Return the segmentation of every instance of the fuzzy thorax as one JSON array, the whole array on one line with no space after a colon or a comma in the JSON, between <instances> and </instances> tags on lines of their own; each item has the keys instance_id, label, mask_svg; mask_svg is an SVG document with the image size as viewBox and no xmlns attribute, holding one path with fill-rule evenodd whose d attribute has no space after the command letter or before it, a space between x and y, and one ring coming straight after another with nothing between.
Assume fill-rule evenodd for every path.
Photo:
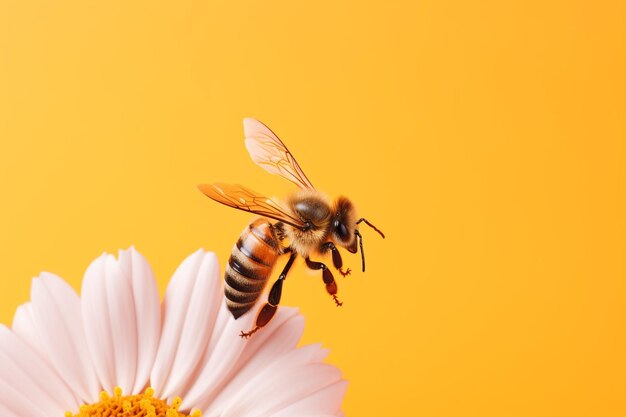
<instances>
[{"instance_id":1,"label":"fuzzy thorax","mask_svg":"<svg viewBox=\"0 0 626 417\"><path fill-rule=\"evenodd\" d=\"M309 190L299 190L287 199L286 203L290 211L304 223L311 225L307 230L303 230L291 227L285 227L285 234L291 243L291 247L298 253L304 257L308 256L311 252L317 250L320 245L325 242L329 232L329 227L332 220L332 210L328 198L320 192Z\"/></svg>"}]
</instances>

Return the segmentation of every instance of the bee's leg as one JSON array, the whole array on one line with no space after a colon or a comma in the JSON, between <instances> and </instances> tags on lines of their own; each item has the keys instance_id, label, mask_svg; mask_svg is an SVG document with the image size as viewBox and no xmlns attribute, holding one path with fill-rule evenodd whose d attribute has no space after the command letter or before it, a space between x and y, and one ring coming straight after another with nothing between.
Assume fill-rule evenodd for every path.
<instances>
[{"instance_id":1,"label":"bee's leg","mask_svg":"<svg viewBox=\"0 0 626 417\"><path fill-rule=\"evenodd\" d=\"M333 242L328 242L321 245L321 252L324 253L328 250L332 250L332 256L334 266L344 277L351 274L351 269L349 268L344 272L342 269L343 264L341 255L339 251L336 247Z\"/></svg>"},{"instance_id":2,"label":"bee's leg","mask_svg":"<svg viewBox=\"0 0 626 417\"><path fill-rule=\"evenodd\" d=\"M282 291L282 285L297 255L297 252L292 252L288 261L278 279L274 283L270 291L267 303L262 307L257 316L255 326L252 330L245 332L241 331L240 337L247 338L266 325L270 322L274 315L280 302Z\"/></svg>"},{"instance_id":3,"label":"bee's leg","mask_svg":"<svg viewBox=\"0 0 626 417\"><path fill-rule=\"evenodd\" d=\"M328 293L332 296L337 306L341 306L343 303L339 301L336 295L337 293L337 285L332 274L332 273L324 263L313 261L311 261L308 256L305 260L307 265L310 269L317 270L322 270L323 281L326 285L326 289Z\"/></svg>"}]
</instances>

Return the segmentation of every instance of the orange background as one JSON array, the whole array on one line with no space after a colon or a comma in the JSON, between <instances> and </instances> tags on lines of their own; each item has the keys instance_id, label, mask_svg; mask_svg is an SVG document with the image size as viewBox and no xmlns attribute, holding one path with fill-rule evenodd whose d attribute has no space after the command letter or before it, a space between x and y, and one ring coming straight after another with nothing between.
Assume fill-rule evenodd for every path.
<instances>
[{"instance_id":1,"label":"orange background","mask_svg":"<svg viewBox=\"0 0 626 417\"><path fill-rule=\"evenodd\" d=\"M319 279L299 264L286 283L283 304L299 306L308 320L303 343L322 341L332 352L328 360L342 369L350 384L344 408L348 416L626 416L625 190L626 88L626 3L620 1L402 2L176 1L9 1L0 2L0 321L9 324L16 306L29 299L30 278L45 269L65 277L77 290L87 264L102 252L135 245L153 264L162 291L180 260L199 247L215 250L223 261L250 216L210 202L195 189L197 182L238 182L279 197L292 189L288 183L263 172L250 161L243 144L241 118L252 115L267 123L286 141L315 185L332 195L346 193L389 237L383 241L371 230L364 230L368 270L338 281L344 306L336 309ZM359 258L345 255L350 266L358 271Z\"/></svg>"}]
</instances>

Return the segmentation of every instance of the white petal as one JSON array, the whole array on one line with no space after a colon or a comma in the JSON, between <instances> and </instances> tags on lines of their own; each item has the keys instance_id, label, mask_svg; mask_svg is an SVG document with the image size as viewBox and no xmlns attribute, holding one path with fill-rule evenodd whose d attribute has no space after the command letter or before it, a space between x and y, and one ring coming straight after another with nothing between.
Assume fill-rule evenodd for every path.
<instances>
[{"instance_id":1,"label":"white petal","mask_svg":"<svg viewBox=\"0 0 626 417\"><path fill-rule=\"evenodd\" d=\"M252 412L258 416L269 416L277 411L285 408L300 400L309 396L341 379L341 372L336 368L332 366L324 364L316 364L299 367L293 370L286 370L281 366L277 369L286 371L273 373L272 376L274 383L270 382L266 385L265 394L253 390L256 399L248 402L248 407ZM260 406L256 406L264 397L265 399ZM246 405L239 404L239 408ZM302 375L307 375L303 379Z\"/></svg>"},{"instance_id":2,"label":"white petal","mask_svg":"<svg viewBox=\"0 0 626 417\"><path fill-rule=\"evenodd\" d=\"M197 406L202 399L209 395L222 384L226 382L228 375L237 362L246 345L247 341L238 336L241 331L250 329L257 315L253 313L249 313L235 320L223 301L218 318L216 329L222 329L221 333L214 332L208 345L204 363L194 377L195 384L182 396L183 402L181 409L188 409L188 407Z\"/></svg>"},{"instance_id":3,"label":"white petal","mask_svg":"<svg viewBox=\"0 0 626 417\"><path fill-rule=\"evenodd\" d=\"M105 277L109 310L115 362L115 379L124 392L128 393L133 389L137 362L137 328L131 281L122 271L118 263L112 255L107 255L105 267Z\"/></svg>"},{"instance_id":4,"label":"white petal","mask_svg":"<svg viewBox=\"0 0 626 417\"><path fill-rule=\"evenodd\" d=\"M301 337L304 327L304 317L297 315L297 309L284 307L279 309L275 317L263 330L246 342L246 346L236 364L228 375L223 375L224 381L218 386L219 390L214 387L204 387L204 395L195 402L201 409L222 410L230 400L240 389L245 383L276 360L282 357L286 353L294 349ZM198 378L197 385L203 386L206 381ZM207 415L212 415L210 411Z\"/></svg>"},{"instance_id":5,"label":"white petal","mask_svg":"<svg viewBox=\"0 0 626 417\"><path fill-rule=\"evenodd\" d=\"M0 415L2 415L4 417L20 417L20 414L16 413L15 413L10 410L4 405L0 402Z\"/></svg>"},{"instance_id":6,"label":"white petal","mask_svg":"<svg viewBox=\"0 0 626 417\"><path fill-rule=\"evenodd\" d=\"M42 273L38 279L34 279L31 288L31 296L34 322L48 353L49 359L61 376L79 398L86 401L92 401L98 398L99 385L87 347L82 322L81 310L79 297L70 286L57 276L47 273Z\"/></svg>"},{"instance_id":7,"label":"white petal","mask_svg":"<svg viewBox=\"0 0 626 417\"><path fill-rule=\"evenodd\" d=\"M161 316L159 294L153 271L147 261L141 254L132 247L128 250L119 252L119 263L122 270L131 281L134 302L137 327L137 367L134 385L132 391L133 395L140 392L147 384L157 351L161 327Z\"/></svg>"},{"instance_id":8,"label":"white petal","mask_svg":"<svg viewBox=\"0 0 626 417\"><path fill-rule=\"evenodd\" d=\"M214 253L206 253L198 271L190 299L187 303L187 311L176 355L172 369L162 395L166 397L185 394L184 390L189 381L189 377L194 371L205 351L216 320L218 315L218 311L223 294L218 259Z\"/></svg>"},{"instance_id":9,"label":"white petal","mask_svg":"<svg viewBox=\"0 0 626 417\"><path fill-rule=\"evenodd\" d=\"M304 317L298 314L298 309L290 307L280 307L271 322L249 340L238 362L239 367L243 366L251 359L257 360L259 356L279 357L281 353L294 349L302 336L304 329ZM265 363L268 360L263 359Z\"/></svg>"},{"instance_id":10,"label":"white petal","mask_svg":"<svg viewBox=\"0 0 626 417\"><path fill-rule=\"evenodd\" d=\"M340 417L344 415L342 414L337 414L339 415L331 414L319 414L315 413L317 414L298 414L298 417ZM276 414L273 414L272 417L276 416ZM292 415L294 414L290 414L290 417L294 416Z\"/></svg>"},{"instance_id":11,"label":"white petal","mask_svg":"<svg viewBox=\"0 0 626 417\"><path fill-rule=\"evenodd\" d=\"M30 302L18 306L13 319L12 328L13 332L17 335L28 345L39 354L47 363L48 361L46 350L37 331L33 317L32 306Z\"/></svg>"},{"instance_id":12,"label":"white petal","mask_svg":"<svg viewBox=\"0 0 626 417\"><path fill-rule=\"evenodd\" d=\"M114 353L109 310L109 303L107 303L105 274L106 254L103 254L89 265L83 279L81 291L81 302L84 328L87 344L93 364L101 385L104 390L111 392L117 384L115 377Z\"/></svg>"},{"instance_id":13,"label":"white petal","mask_svg":"<svg viewBox=\"0 0 626 417\"><path fill-rule=\"evenodd\" d=\"M197 275L204 257L204 250L198 250L183 261L174 274L168 286L162 308L163 324L160 342L150 380L157 396L161 396L171 372L176 356L188 309L188 303L191 298Z\"/></svg>"},{"instance_id":14,"label":"white petal","mask_svg":"<svg viewBox=\"0 0 626 417\"><path fill-rule=\"evenodd\" d=\"M347 386L347 380L341 380L320 390L309 396L298 401L276 413L273 417L292 417L295 415L300 415L312 413L328 414L341 416L340 407L344 397Z\"/></svg>"},{"instance_id":15,"label":"white petal","mask_svg":"<svg viewBox=\"0 0 626 417\"><path fill-rule=\"evenodd\" d=\"M47 414L35 401L27 392L22 392L15 388L10 384L4 381L0 380L0 404L11 411L12 413L20 416L37 417L53 417L55 414Z\"/></svg>"},{"instance_id":16,"label":"white petal","mask_svg":"<svg viewBox=\"0 0 626 417\"><path fill-rule=\"evenodd\" d=\"M40 408L50 415L63 415L64 411L77 409L78 405L70 390L55 372L45 363L43 359L16 335L4 326L0 324L0 379L22 393L27 393L30 398L34 399Z\"/></svg>"},{"instance_id":17,"label":"white petal","mask_svg":"<svg viewBox=\"0 0 626 417\"><path fill-rule=\"evenodd\" d=\"M267 416L296 402L340 380L341 374L337 368L317 362L321 352L319 345L310 345L285 354L280 360L275 361L253 377L249 379L232 398L221 414L228 415Z\"/></svg>"},{"instance_id":18,"label":"white petal","mask_svg":"<svg viewBox=\"0 0 626 417\"><path fill-rule=\"evenodd\" d=\"M319 413L315 413L313 414L298 414L297 413L298 417L340 417L345 416L342 414L328 414L324 413L320 414ZM272 414L272 417L275 417L276 415L277 414ZM293 413L288 416L293 417Z\"/></svg>"}]
</instances>

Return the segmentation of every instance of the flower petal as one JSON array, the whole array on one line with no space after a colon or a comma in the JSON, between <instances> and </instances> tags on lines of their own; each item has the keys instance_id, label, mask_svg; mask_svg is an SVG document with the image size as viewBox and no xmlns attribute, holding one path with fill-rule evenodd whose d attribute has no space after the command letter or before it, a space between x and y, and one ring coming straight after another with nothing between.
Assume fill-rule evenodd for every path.
<instances>
[{"instance_id":1,"label":"flower petal","mask_svg":"<svg viewBox=\"0 0 626 417\"><path fill-rule=\"evenodd\" d=\"M18 416L39 417L53 417L53 414L46 414L33 400L27 393L20 392L19 389L14 388L13 385L1 380L0 381L0 405L10 410L10 413Z\"/></svg>"},{"instance_id":2,"label":"flower petal","mask_svg":"<svg viewBox=\"0 0 626 417\"><path fill-rule=\"evenodd\" d=\"M319 414L315 413L317 414L305 414L307 415L300 414L299 417L341 417L344 415L342 414L336 414L338 415L332 414ZM293 416L293 414L290 414L290 416Z\"/></svg>"},{"instance_id":3,"label":"flower petal","mask_svg":"<svg viewBox=\"0 0 626 417\"><path fill-rule=\"evenodd\" d=\"M184 389L205 351L217 317L223 293L217 256L213 253L206 253L198 270L191 296L187 303L187 310L178 348L171 373L163 392L163 397L169 397L178 393L184 394Z\"/></svg>"},{"instance_id":4,"label":"flower petal","mask_svg":"<svg viewBox=\"0 0 626 417\"><path fill-rule=\"evenodd\" d=\"M124 392L128 393L133 389L137 362L137 328L131 281L122 271L116 259L111 255L107 255L105 265L106 298L107 298L114 354L115 380Z\"/></svg>"},{"instance_id":5,"label":"flower petal","mask_svg":"<svg viewBox=\"0 0 626 417\"><path fill-rule=\"evenodd\" d=\"M340 380L284 408L272 417L291 417L295 415L301 415L307 413L316 413L343 416L343 413L339 410L347 388L347 380Z\"/></svg>"},{"instance_id":6,"label":"flower petal","mask_svg":"<svg viewBox=\"0 0 626 417\"><path fill-rule=\"evenodd\" d=\"M0 415L2 415L4 417L20 417L20 414L15 413L10 410L0 402Z\"/></svg>"},{"instance_id":7,"label":"flower petal","mask_svg":"<svg viewBox=\"0 0 626 417\"><path fill-rule=\"evenodd\" d=\"M288 307L280 307L272 321L252 338L247 343L244 351L238 361L239 368L251 360L258 361L261 357L261 363L267 363L266 357L279 357L281 353L294 349L301 338L304 331L304 317L298 314L298 308Z\"/></svg>"},{"instance_id":8,"label":"flower petal","mask_svg":"<svg viewBox=\"0 0 626 417\"><path fill-rule=\"evenodd\" d=\"M144 388L148 381L155 358L158 346L161 328L161 317L159 293L153 271L147 261L135 248L131 247L128 251L119 251L119 264L123 272L131 282L134 301L137 330L137 366L135 380L132 393L136 394Z\"/></svg>"},{"instance_id":9,"label":"flower petal","mask_svg":"<svg viewBox=\"0 0 626 417\"><path fill-rule=\"evenodd\" d=\"M166 382L171 370L178 346L177 342L179 338L186 311L185 306L186 302L190 297L190 293L193 287L193 281L202 259L203 250L198 250L183 261L170 280L162 307L163 323L161 337L153 369L150 377L151 385L155 390L155 394L159 396Z\"/></svg>"},{"instance_id":10,"label":"flower petal","mask_svg":"<svg viewBox=\"0 0 626 417\"><path fill-rule=\"evenodd\" d=\"M315 414L298 414L299 417L345 417L343 413L335 414L317 413L313 413ZM288 415L291 417L294 415L292 414ZM275 415L271 416L274 417Z\"/></svg>"},{"instance_id":11,"label":"flower petal","mask_svg":"<svg viewBox=\"0 0 626 417\"><path fill-rule=\"evenodd\" d=\"M50 361L61 376L79 398L86 401L97 400L99 384L90 358L85 339L79 297L70 286L57 276L45 272L32 281L31 296L33 311L33 318L38 332L46 349Z\"/></svg>"},{"instance_id":12,"label":"flower petal","mask_svg":"<svg viewBox=\"0 0 626 417\"><path fill-rule=\"evenodd\" d=\"M38 333L33 317L32 306L30 302L22 304L18 307L14 316L12 326L13 332L18 336L28 345L34 350L48 363L49 363L47 356L46 350L42 343L41 339Z\"/></svg>"},{"instance_id":13,"label":"flower petal","mask_svg":"<svg viewBox=\"0 0 626 417\"><path fill-rule=\"evenodd\" d=\"M61 415L69 409L76 409L78 405L70 390L55 372L44 361L41 357L16 335L3 325L0 325L0 379L22 393L28 393L29 397L35 401L41 409L50 415Z\"/></svg>"},{"instance_id":14,"label":"flower petal","mask_svg":"<svg viewBox=\"0 0 626 417\"><path fill-rule=\"evenodd\" d=\"M246 346L247 341L239 337L239 332L245 329L249 329L256 318L255 314L247 314L235 320L226 305L222 296L222 302L216 326L221 332L214 331L204 356L204 362L193 377L194 385L190 387L188 392L183 393L183 403L180 409L187 409L191 406L197 406L202 399L209 395L228 379L228 375Z\"/></svg>"},{"instance_id":15,"label":"flower petal","mask_svg":"<svg viewBox=\"0 0 626 417\"><path fill-rule=\"evenodd\" d=\"M114 360L113 337L111 331L111 327L105 277L106 273L106 254L103 254L89 265L85 273L82 284L81 295L83 322L87 345L100 383L104 390L111 392L116 385Z\"/></svg>"},{"instance_id":16,"label":"flower petal","mask_svg":"<svg viewBox=\"0 0 626 417\"><path fill-rule=\"evenodd\" d=\"M284 354L279 360L274 361L243 384L237 392L231 396L229 403L220 414L225 415L267 416L293 404L336 382L341 379L341 373L337 368L319 362L325 353L318 345L310 345ZM306 374L306 378L301 377Z\"/></svg>"},{"instance_id":17,"label":"flower petal","mask_svg":"<svg viewBox=\"0 0 626 417\"><path fill-rule=\"evenodd\" d=\"M198 404L201 409L223 409L226 403L249 379L289 351L293 350L302 336L304 325L304 318L296 313L299 311L295 308L284 307L279 309L274 319L261 331L251 339L247 341L243 352L229 373L223 375L218 385L207 385L208 379L198 378L196 382L197 390L203 389L202 396L196 400L191 393L184 397L187 402L188 395L191 400L188 404Z\"/></svg>"}]
</instances>

